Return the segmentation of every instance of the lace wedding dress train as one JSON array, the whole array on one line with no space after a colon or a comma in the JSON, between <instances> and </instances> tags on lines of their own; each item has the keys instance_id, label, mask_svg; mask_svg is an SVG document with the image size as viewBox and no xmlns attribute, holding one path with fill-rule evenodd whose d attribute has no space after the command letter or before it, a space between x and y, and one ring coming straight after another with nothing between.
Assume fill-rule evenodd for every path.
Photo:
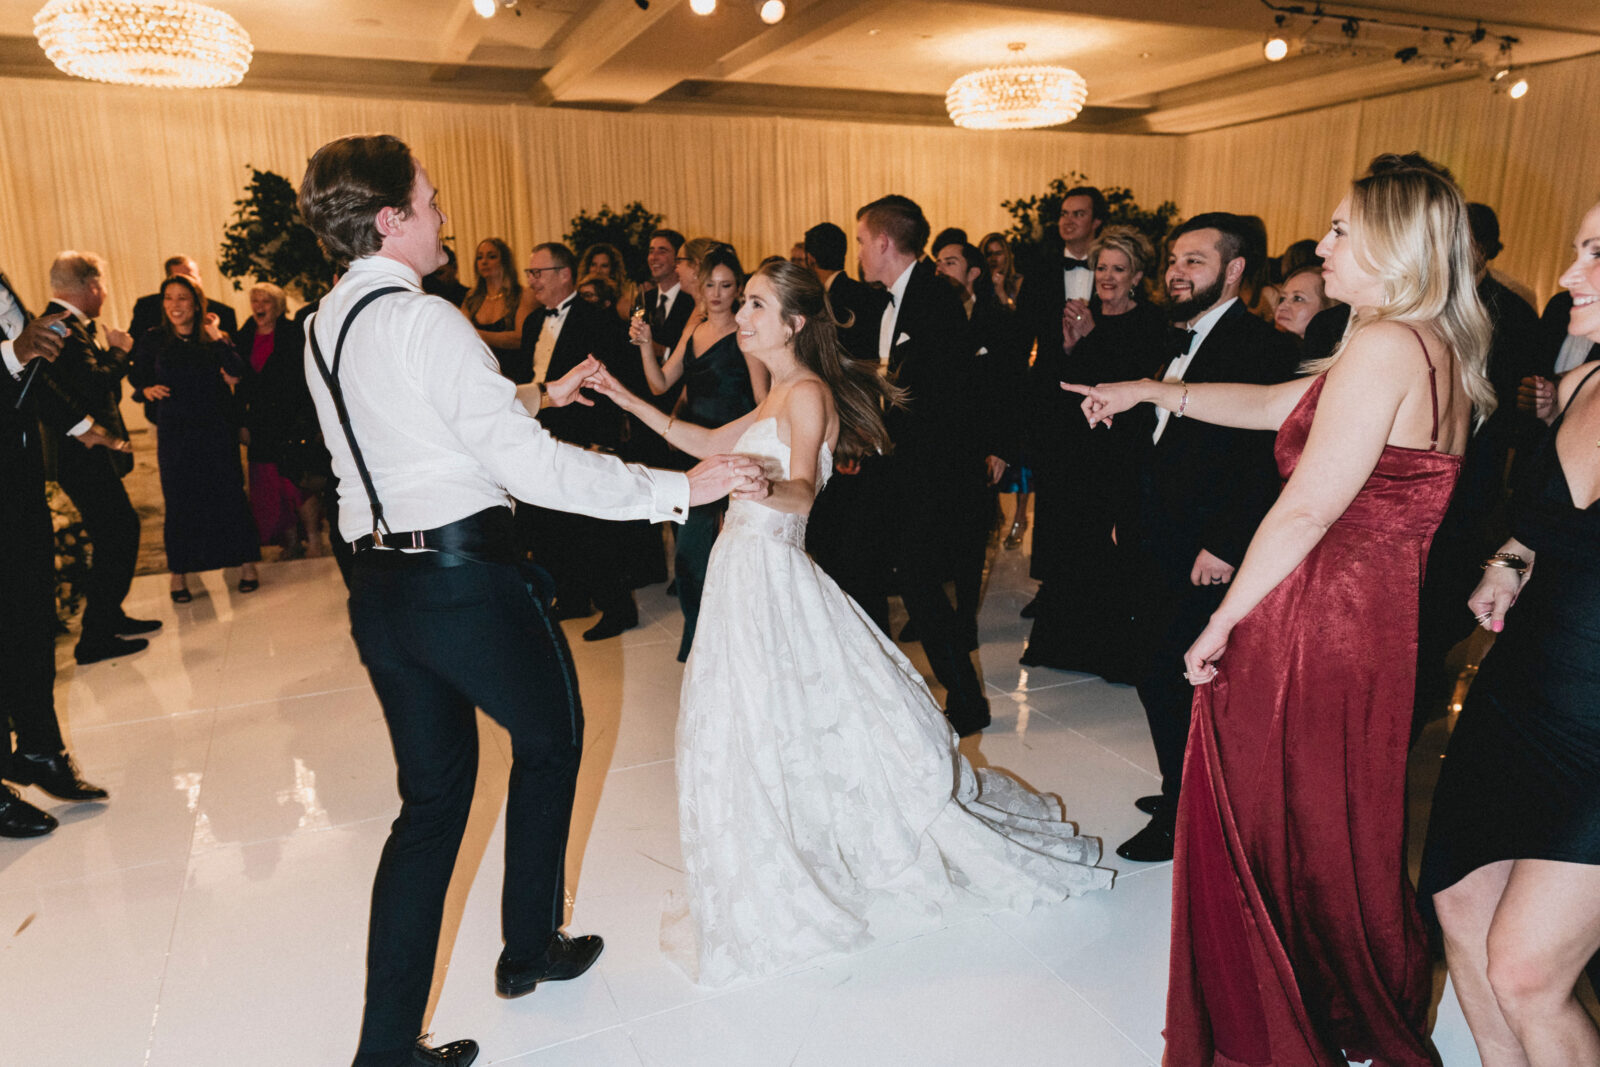
<instances>
[{"instance_id":1,"label":"lace wedding dress train","mask_svg":"<svg viewBox=\"0 0 1600 1067\"><path fill-rule=\"evenodd\" d=\"M1062 820L1058 799L1037 794L1002 774L972 767L917 670L804 552L806 518L735 500L712 553L694 647L684 674L676 746L681 840L687 875L687 897L670 902L661 933L663 949L693 979L706 986L773 973L814 958L859 947L873 939L868 912L924 915L935 923L943 906L963 898L1021 911L1111 884L1112 871L1097 867L1101 845ZM775 419L765 419L747 429L735 451L764 459L773 478L789 477L789 450L778 437ZM824 479L833 463L825 445L818 465Z\"/></svg>"}]
</instances>

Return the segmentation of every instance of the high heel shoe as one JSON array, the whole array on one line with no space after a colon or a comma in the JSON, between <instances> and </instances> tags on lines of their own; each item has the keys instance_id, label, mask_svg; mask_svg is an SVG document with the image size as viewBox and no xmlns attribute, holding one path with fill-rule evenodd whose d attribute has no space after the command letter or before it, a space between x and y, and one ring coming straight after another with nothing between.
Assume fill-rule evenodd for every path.
<instances>
[{"instance_id":1,"label":"high heel shoe","mask_svg":"<svg viewBox=\"0 0 1600 1067\"><path fill-rule=\"evenodd\" d=\"M241 578L237 586L238 590L241 594L255 592L260 586L259 578Z\"/></svg>"},{"instance_id":2,"label":"high heel shoe","mask_svg":"<svg viewBox=\"0 0 1600 1067\"><path fill-rule=\"evenodd\" d=\"M1020 520L1013 523L1004 541L1004 548L1013 549L1021 546L1028 527L1026 522Z\"/></svg>"},{"instance_id":3,"label":"high heel shoe","mask_svg":"<svg viewBox=\"0 0 1600 1067\"><path fill-rule=\"evenodd\" d=\"M189 603L193 600L193 596L190 590L185 586L170 589L170 597L172 602L176 604L185 604Z\"/></svg>"}]
</instances>

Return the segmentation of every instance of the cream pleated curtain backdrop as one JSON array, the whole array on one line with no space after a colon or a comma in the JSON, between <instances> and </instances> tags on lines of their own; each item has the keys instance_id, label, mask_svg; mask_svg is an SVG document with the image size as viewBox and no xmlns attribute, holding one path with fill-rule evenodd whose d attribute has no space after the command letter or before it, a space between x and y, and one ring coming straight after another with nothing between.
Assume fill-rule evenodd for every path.
<instances>
[{"instance_id":1,"label":"cream pleated curtain backdrop","mask_svg":"<svg viewBox=\"0 0 1600 1067\"><path fill-rule=\"evenodd\" d=\"M1499 216L1505 249L1492 266L1532 287L1542 304L1558 289L1557 278L1572 260L1571 241L1581 215L1600 198L1600 133L1593 116L1600 99L1600 55L1520 71L1530 77L1531 91L1520 101L1493 92L1482 78L1187 137L1179 203L1185 212L1228 210L1262 215L1274 252L1303 237L1320 238L1349 183L1376 154L1416 150L1451 167L1468 199L1490 204Z\"/></svg>"},{"instance_id":2,"label":"cream pleated curtain backdrop","mask_svg":"<svg viewBox=\"0 0 1600 1067\"><path fill-rule=\"evenodd\" d=\"M1101 184L1130 186L1145 205L1173 198L1184 213L1226 209L1263 216L1273 252L1302 237L1319 237L1349 182L1377 152L1419 150L1451 166L1469 195L1498 209L1506 250L1494 265L1549 298L1566 263L1575 222L1600 193L1600 143L1589 117L1600 94L1600 55L1530 69L1532 91L1520 102L1495 94L1479 79L1185 137L1041 133L1001 133L764 118L621 114L498 104L426 103L235 90L178 93L42 80L0 79L0 263L33 307L44 305L48 262L64 247L98 251L110 260L111 318L124 322L135 297L155 289L164 257L185 251L200 260L209 293L244 309L247 302L216 271L217 248L252 164L298 181L310 152L333 137L354 132L392 132L414 146L438 185L467 283L475 244L488 235L506 237L521 260L536 241L559 239L577 211L641 200L677 230L731 240L748 263L787 250L811 223L830 219L851 231L857 206L892 191L920 201L934 226L963 225L973 237L1008 224L1001 201L1037 194L1049 180L1075 169Z\"/></svg>"},{"instance_id":3,"label":"cream pleated curtain backdrop","mask_svg":"<svg viewBox=\"0 0 1600 1067\"><path fill-rule=\"evenodd\" d=\"M63 248L98 251L110 262L111 318L125 323L134 298L155 288L167 255L189 252L200 262L208 294L245 309L248 303L215 269L221 236L248 177L247 165L278 172L298 184L309 155L327 140L353 132L390 132L407 141L423 160L438 188L468 285L474 248L484 236L506 237L521 261L535 242L560 239L577 211L639 199L687 235L707 234L733 242L748 265L787 249L814 223L830 219L852 233L855 209L879 195L897 191L920 201L935 226L962 225L975 237L1010 224L1000 202L1037 193L1051 179L1075 169L1103 184L1126 184L1151 201L1177 197L1181 142L1175 138L1039 133L1012 134L770 119L618 114L511 105L421 103L243 91L173 93L37 80L0 79L0 205L0 262L33 308L45 304L48 263Z\"/></svg>"}]
</instances>

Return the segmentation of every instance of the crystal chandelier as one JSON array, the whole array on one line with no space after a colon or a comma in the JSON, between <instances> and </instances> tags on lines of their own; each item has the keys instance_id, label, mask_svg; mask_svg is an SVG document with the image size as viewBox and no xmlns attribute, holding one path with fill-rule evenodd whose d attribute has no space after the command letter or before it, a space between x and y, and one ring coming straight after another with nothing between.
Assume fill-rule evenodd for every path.
<instances>
[{"instance_id":1,"label":"crystal chandelier","mask_svg":"<svg viewBox=\"0 0 1600 1067\"><path fill-rule=\"evenodd\" d=\"M1053 126L1069 122L1079 114L1086 100L1087 83L1076 71L1059 66L1014 64L982 69L963 75L952 84L946 95L947 112L957 126L972 129L1029 129ZM1008 46L1013 53L1020 53L1026 45L1013 43Z\"/></svg>"},{"instance_id":2,"label":"crystal chandelier","mask_svg":"<svg viewBox=\"0 0 1600 1067\"><path fill-rule=\"evenodd\" d=\"M34 17L34 33L47 56L57 68L69 75L110 83L165 88L211 88L238 85L248 69L253 53L250 37L232 16L192 0L51 0Z\"/></svg>"}]
</instances>

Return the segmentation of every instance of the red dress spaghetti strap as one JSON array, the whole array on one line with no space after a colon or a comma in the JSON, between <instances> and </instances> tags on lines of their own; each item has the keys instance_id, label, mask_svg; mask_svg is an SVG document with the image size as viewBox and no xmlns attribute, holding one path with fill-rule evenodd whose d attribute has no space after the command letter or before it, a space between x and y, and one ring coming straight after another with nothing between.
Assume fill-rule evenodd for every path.
<instances>
[{"instance_id":1,"label":"red dress spaghetti strap","mask_svg":"<svg viewBox=\"0 0 1600 1067\"><path fill-rule=\"evenodd\" d=\"M1166 1025L1166 1067L1335 1067L1370 1058L1375 1067L1427 1067L1432 1061L1427 1031L1432 969L1404 858L1406 760L1413 701L1419 591L1431 539L1446 509L1460 468L1460 458L1435 451L1386 446L1366 484L1305 560L1235 627L1215 682L1196 690L1177 827L1171 960ZM1287 481L1303 450L1325 380L1317 378L1279 431L1275 448L1280 473ZM1434 396L1434 439L1437 443L1438 401Z\"/></svg>"}]
</instances>

